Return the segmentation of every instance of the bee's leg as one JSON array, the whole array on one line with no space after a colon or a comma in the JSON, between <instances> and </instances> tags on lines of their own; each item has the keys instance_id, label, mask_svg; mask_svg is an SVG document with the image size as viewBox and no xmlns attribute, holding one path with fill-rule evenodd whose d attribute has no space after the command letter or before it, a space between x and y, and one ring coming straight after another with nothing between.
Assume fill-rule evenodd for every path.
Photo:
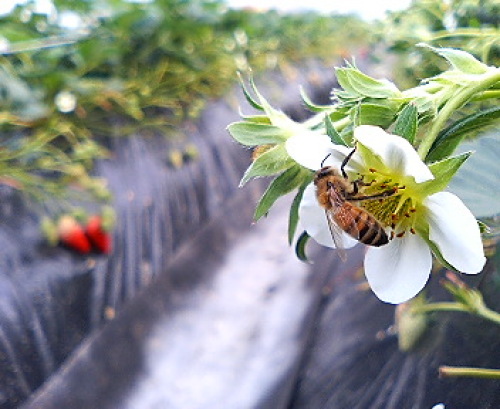
<instances>
[{"instance_id":1,"label":"bee's leg","mask_svg":"<svg viewBox=\"0 0 500 409\"><path fill-rule=\"evenodd\" d=\"M345 169L344 169L350 159L355 152L356 151L356 147L354 147L352 151L345 157L342 163L340 168L342 175L345 179L348 179L347 173L345 171ZM357 188L358 187L354 188L357 189Z\"/></svg>"},{"instance_id":2,"label":"bee's leg","mask_svg":"<svg viewBox=\"0 0 500 409\"><path fill-rule=\"evenodd\" d=\"M364 176L360 176L360 177L352 182L353 190L352 195L356 195L359 191L359 187L362 186L371 186L373 183L373 181L369 182L364 182L363 177Z\"/></svg>"},{"instance_id":3,"label":"bee's leg","mask_svg":"<svg viewBox=\"0 0 500 409\"><path fill-rule=\"evenodd\" d=\"M371 186L374 182L376 180L373 180L369 182L364 182L364 176L360 176L357 180L354 181L359 185L357 186Z\"/></svg>"},{"instance_id":4,"label":"bee's leg","mask_svg":"<svg viewBox=\"0 0 500 409\"><path fill-rule=\"evenodd\" d=\"M357 196L354 194L345 195L348 200L361 201L366 200L377 199L390 196L394 194L399 190L395 188L393 188L374 195L365 195Z\"/></svg>"},{"instance_id":5,"label":"bee's leg","mask_svg":"<svg viewBox=\"0 0 500 409\"><path fill-rule=\"evenodd\" d=\"M359 191L359 189L358 184L359 180L354 180L352 183L352 189L353 187L352 195L356 195Z\"/></svg>"}]
</instances>

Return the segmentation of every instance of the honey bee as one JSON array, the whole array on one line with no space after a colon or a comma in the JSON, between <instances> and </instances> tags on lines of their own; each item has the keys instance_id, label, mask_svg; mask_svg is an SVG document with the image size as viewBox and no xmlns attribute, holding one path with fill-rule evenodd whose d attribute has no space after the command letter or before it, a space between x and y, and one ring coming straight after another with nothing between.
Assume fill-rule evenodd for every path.
<instances>
[{"instance_id":1,"label":"honey bee","mask_svg":"<svg viewBox=\"0 0 500 409\"><path fill-rule=\"evenodd\" d=\"M342 253L343 248L342 239L342 231L348 234L355 239L367 245L378 247L389 243L389 238L381 223L365 209L352 203L366 200L379 199L393 194L397 191L392 189L370 196L358 194L360 185L370 185L360 180L350 181L344 169L355 150L355 149L343 160L340 170L331 166L323 166L324 160L321 169L316 172L314 179L318 203L325 209L327 220L335 247L341 250L340 257L345 257Z\"/></svg>"}]
</instances>

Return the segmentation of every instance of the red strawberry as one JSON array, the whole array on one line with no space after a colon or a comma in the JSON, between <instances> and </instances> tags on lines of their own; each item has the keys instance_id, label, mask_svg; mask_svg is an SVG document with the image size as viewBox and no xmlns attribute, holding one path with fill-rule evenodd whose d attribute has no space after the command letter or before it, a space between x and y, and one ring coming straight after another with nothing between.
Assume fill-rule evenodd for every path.
<instances>
[{"instance_id":1,"label":"red strawberry","mask_svg":"<svg viewBox=\"0 0 500 409\"><path fill-rule=\"evenodd\" d=\"M103 227L102 218L98 215L94 215L89 218L86 226L85 231L88 238L96 250L104 254L109 254L111 250L111 237L107 230Z\"/></svg>"},{"instance_id":2,"label":"red strawberry","mask_svg":"<svg viewBox=\"0 0 500 409\"><path fill-rule=\"evenodd\" d=\"M82 254L90 253L91 245L87 237L83 228L73 216L67 215L63 215L58 222L57 229L59 241L62 244Z\"/></svg>"}]
</instances>

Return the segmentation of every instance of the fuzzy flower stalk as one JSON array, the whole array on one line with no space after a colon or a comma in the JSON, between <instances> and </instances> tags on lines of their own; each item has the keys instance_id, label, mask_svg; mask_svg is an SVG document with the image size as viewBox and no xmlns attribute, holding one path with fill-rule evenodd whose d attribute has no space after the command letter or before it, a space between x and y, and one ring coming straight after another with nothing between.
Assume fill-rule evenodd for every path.
<instances>
[{"instance_id":1,"label":"fuzzy flower stalk","mask_svg":"<svg viewBox=\"0 0 500 409\"><path fill-rule=\"evenodd\" d=\"M364 263L365 275L374 293L383 301L396 304L401 303L415 296L425 285L429 277L432 265L432 252L446 266L467 274L476 274L482 270L485 260L479 227L474 216L458 197L451 193L443 191L454 172L452 168L458 168L468 155L453 157L429 166L424 163L410 143L402 137L385 132L381 127L362 125L354 129L355 150L344 168L349 180L361 181L359 196L377 198L352 202L370 213L383 227L390 239L388 243L379 247L368 246ZM297 134L287 140L285 145L289 156L304 167L317 171L320 164L340 169L345 158L353 149L345 146L333 144L327 136L323 137ZM315 185L311 183L305 190L299 208L299 217L302 225L309 235L322 246L335 247L324 209L318 202ZM344 232L343 244L346 249L353 246L358 242Z\"/></svg>"}]
</instances>

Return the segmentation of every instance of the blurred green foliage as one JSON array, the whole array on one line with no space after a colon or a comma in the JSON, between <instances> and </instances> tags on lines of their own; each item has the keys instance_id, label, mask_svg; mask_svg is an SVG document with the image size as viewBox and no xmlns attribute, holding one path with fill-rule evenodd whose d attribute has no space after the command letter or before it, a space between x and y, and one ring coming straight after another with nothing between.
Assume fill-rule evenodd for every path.
<instances>
[{"instance_id":1,"label":"blurred green foliage","mask_svg":"<svg viewBox=\"0 0 500 409\"><path fill-rule=\"evenodd\" d=\"M223 95L236 81L236 70L285 68L306 58L322 58L331 63L349 48L366 42L369 25L354 17L324 16L314 13L283 15L275 11L262 13L249 10L229 10L221 0L154 0L146 2L133 2L122 0L53 0L54 9L41 13L33 2L17 6L12 13L0 17L0 128L4 135L0 152L0 180L31 193L34 188L41 199L44 190L51 194L64 192L64 186L74 185L103 199L108 197L100 182L95 187L89 173L93 161L77 157L82 152L91 152L96 157L105 155L105 150L94 142L96 138L132 134L136 129L173 127L186 118L195 118L208 99Z\"/></svg>"},{"instance_id":2,"label":"blurred green foliage","mask_svg":"<svg viewBox=\"0 0 500 409\"><path fill-rule=\"evenodd\" d=\"M491 63L499 59L498 6L494 0L416 0L408 10L393 14L377 28L353 16L323 15L315 13L285 14L275 11L231 10L220 0L155 0L135 2L124 0L54 0L52 9L41 12L31 0L0 17L0 130L4 136L0 140L0 180L43 199L54 194L66 194L68 186L80 195L84 192L103 200L110 198L102 181L90 177L93 159L107 154L97 141L101 138L133 134L138 128L164 132L188 118L196 118L207 101L225 94L236 81L235 71L280 69L288 75L294 71L288 68L307 59L320 59L332 67L341 57L348 58L369 44L384 44L398 55L392 63L396 82L404 88L443 70L442 61L427 51L415 52L415 44L422 41L437 43L442 46L460 45ZM385 58L383 53L372 53L373 58Z\"/></svg>"},{"instance_id":3,"label":"blurred green foliage","mask_svg":"<svg viewBox=\"0 0 500 409\"><path fill-rule=\"evenodd\" d=\"M414 0L409 8L405 10L391 13L387 19L379 28L379 35L377 41L383 42L389 50L397 55L394 67L394 76L397 83L407 87L415 86L421 79L428 78L441 72L447 68L446 63L441 59L424 49L419 49L416 45L423 42L439 47L455 47L468 51L487 64L498 65L500 58L500 3L496 0Z\"/></svg>"}]
</instances>

